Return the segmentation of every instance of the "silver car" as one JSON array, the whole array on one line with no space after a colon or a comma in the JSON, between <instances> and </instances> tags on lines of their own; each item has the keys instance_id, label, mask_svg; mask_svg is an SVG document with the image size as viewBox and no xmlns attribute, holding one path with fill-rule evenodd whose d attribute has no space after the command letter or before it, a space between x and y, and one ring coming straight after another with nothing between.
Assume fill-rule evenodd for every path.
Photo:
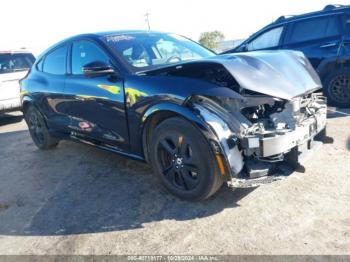
<instances>
[{"instance_id":1,"label":"silver car","mask_svg":"<svg viewBox=\"0 0 350 262\"><path fill-rule=\"evenodd\" d=\"M23 79L35 61L35 57L29 52L21 50L23 51L0 51L0 113L15 111L21 108L20 98L20 89L19 80Z\"/></svg>"}]
</instances>

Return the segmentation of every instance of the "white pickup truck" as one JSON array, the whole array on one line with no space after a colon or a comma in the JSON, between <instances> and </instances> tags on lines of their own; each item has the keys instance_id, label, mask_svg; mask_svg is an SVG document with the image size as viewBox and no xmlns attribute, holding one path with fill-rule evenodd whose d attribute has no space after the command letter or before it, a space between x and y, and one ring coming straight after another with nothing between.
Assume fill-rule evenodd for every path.
<instances>
[{"instance_id":1,"label":"white pickup truck","mask_svg":"<svg viewBox=\"0 0 350 262\"><path fill-rule=\"evenodd\" d=\"M0 51L0 114L7 112L15 111L20 109L21 105L20 100L20 88L19 81L25 76L32 65L35 61L35 57L29 52L21 50L22 51Z\"/></svg>"}]
</instances>

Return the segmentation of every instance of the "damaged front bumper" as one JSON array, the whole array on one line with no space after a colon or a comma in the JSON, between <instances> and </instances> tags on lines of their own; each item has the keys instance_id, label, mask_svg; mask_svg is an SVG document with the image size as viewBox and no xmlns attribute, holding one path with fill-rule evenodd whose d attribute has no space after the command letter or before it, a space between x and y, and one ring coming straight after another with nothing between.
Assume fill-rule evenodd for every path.
<instances>
[{"instance_id":1,"label":"damaged front bumper","mask_svg":"<svg viewBox=\"0 0 350 262\"><path fill-rule=\"evenodd\" d=\"M216 152L220 148L220 152L226 161L226 168L229 174L227 177L228 184L233 187L249 187L272 182L280 179L284 177L286 172L281 172L281 169L276 169L277 163L287 163L294 168L302 165L306 155L310 155L314 148L322 144L322 137L325 137L326 123L326 115L327 111L326 100L322 95L315 93L299 97L285 103L282 110L269 115L269 119L256 119L254 123L239 111L230 110L209 100L204 99L197 101L193 104L203 119L212 129L219 141L219 145L216 145Z\"/></svg>"},{"instance_id":2,"label":"damaged front bumper","mask_svg":"<svg viewBox=\"0 0 350 262\"><path fill-rule=\"evenodd\" d=\"M278 158L279 155L288 151L294 147L302 145L311 140L326 127L326 118L327 110L325 98L317 94L313 94L311 100L315 108L315 103L318 107L311 112L310 111L308 117L289 125L294 125L293 127L270 130L258 131L252 136L248 135L242 138L242 147L245 151L245 154L250 155L253 153L262 160L269 161ZM286 122L289 120L281 120ZM311 109L304 109L307 110Z\"/></svg>"}]
</instances>

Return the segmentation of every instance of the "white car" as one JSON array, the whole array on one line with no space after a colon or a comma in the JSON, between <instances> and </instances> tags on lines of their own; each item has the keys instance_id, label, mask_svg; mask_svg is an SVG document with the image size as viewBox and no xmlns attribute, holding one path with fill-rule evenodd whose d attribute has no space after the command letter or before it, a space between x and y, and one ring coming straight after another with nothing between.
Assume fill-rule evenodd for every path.
<instances>
[{"instance_id":1,"label":"white car","mask_svg":"<svg viewBox=\"0 0 350 262\"><path fill-rule=\"evenodd\" d=\"M20 89L19 80L23 79L35 61L35 57L29 52L21 50L23 51L0 51L0 113L15 111L21 108L20 98Z\"/></svg>"}]
</instances>

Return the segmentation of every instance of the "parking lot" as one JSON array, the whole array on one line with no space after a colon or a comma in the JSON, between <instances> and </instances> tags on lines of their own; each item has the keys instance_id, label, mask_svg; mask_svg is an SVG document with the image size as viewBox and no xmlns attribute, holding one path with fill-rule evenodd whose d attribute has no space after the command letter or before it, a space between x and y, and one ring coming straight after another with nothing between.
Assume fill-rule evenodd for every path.
<instances>
[{"instance_id":1,"label":"parking lot","mask_svg":"<svg viewBox=\"0 0 350 262\"><path fill-rule=\"evenodd\" d=\"M0 254L253 254L350 254L350 109L337 113L329 112L328 135L334 138L334 143L324 145L307 163L305 173L292 173L287 179L257 188L231 190L224 186L214 197L203 202L195 203L180 201L160 188L147 165L90 147L63 140L55 150L41 152L34 146L20 114L3 116L0 120Z\"/></svg>"}]
</instances>

